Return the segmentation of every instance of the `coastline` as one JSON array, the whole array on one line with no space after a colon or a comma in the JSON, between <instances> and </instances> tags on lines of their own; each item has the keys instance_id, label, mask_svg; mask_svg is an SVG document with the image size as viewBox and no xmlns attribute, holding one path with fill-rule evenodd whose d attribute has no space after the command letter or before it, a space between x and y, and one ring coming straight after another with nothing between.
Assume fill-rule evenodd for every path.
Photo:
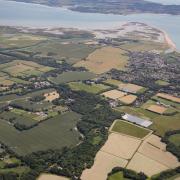
<instances>
[{"instance_id":1,"label":"coastline","mask_svg":"<svg viewBox=\"0 0 180 180\"><path fill-rule=\"evenodd\" d=\"M164 40L165 42L170 48L171 49L174 51L177 49L176 46L176 45L170 37L166 31L162 30L161 30L164 35Z\"/></svg>"}]
</instances>

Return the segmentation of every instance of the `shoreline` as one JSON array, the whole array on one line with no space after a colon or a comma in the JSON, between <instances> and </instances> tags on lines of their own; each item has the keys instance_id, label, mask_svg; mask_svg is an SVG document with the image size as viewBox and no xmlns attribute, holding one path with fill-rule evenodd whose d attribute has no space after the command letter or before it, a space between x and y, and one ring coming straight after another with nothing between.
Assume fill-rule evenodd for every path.
<instances>
[{"instance_id":1,"label":"shoreline","mask_svg":"<svg viewBox=\"0 0 180 180\"><path fill-rule=\"evenodd\" d=\"M176 45L170 37L166 31L162 30L161 30L164 36L164 40L165 42L170 48L171 49L174 51L176 51L177 47L176 49Z\"/></svg>"}]
</instances>

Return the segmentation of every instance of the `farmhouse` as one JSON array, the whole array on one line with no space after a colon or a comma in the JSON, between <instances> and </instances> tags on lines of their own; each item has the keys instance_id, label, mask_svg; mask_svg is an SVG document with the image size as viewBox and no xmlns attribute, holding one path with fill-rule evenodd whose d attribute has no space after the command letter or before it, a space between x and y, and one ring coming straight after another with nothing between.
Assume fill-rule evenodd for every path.
<instances>
[{"instance_id":1,"label":"farmhouse","mask_svg":"<svg viewBox=\"0 0 180 180\"><path fill-rule=\"evenodd\" d=\"M122 116L123 119L129 121L133 123L135 123L144 127L148 127L153 123L151 121L143 119L140 118L129 114L126 114Z\"/></svg>"}]
</instances>

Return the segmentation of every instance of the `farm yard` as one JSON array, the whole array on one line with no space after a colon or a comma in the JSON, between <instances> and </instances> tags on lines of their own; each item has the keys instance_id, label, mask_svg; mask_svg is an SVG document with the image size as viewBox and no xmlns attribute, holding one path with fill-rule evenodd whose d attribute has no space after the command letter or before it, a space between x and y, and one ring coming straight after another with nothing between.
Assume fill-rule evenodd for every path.
<instances>
[{"instance_id":1,"label":"farm yard","mask_svg":"<svg viewBox=\"0 0 180 180\"><path fill-rule=\"evenodd\" d=\"M104 47L96 50L92 53L85 59L75 64L75 67L83 67L87 68L90 72L92 72L96 74L101 74L106 72L114 68L117 69L124 69L128 61L128 57L126 54L127 52L118 48L110 47L110 46L108 47Z\"/></svg>"},{"instance_id":2,"label":"farm yard","mask_svg":"<svg viewBox=\"0 0 180 180\"><path fill-rule=\"evenodd\" d=\"M75 127L77 122L79 121L80 115L73 112L69 112L62 115L55 116L55 117L41 123L37 126L31 129L24 132L20 132L6 122L1 119L0 120L0 141L6 143L10 149L17 153L19 155L26 155L30 153L42 150L55 149L60 149L66 146L75 146L79 141L79 137L80 135L78 131L74 130Z\"/></svg>"},{"instance_id":3,"label":"farm yard","mask_svg":"<svg viewBox=\"0 0 180 180\"><path fill-rule=\"evenodd\" d=\"M154 131L154 133L160 136L163 136L166 131L175 130L179 129L180 128L179 119L179 113L173 114L175 115L168 116L162 115L155 113L149 111L144 109L145 108L138 108L126 106L123 106L119 107L114 108L118 111L126 113L131 113L133 115L146 119L148 119L154 123L149 127Z\"/></svg>"},{"instance_id":4,"label":"farm yard","mask_svg":"<svg viewBox=\"0 0 180 180\"><path fill-rule=\"evenodd\" d=\"M50 77L48 78L50 82L51 81L52 83L59 84L67 83L69 82L80 81L92 79L96 77L93 73L87 72L80 72L74 71L72 72L65 72L61 74L60 74L56 77Z\"/></svg>"},{"instance_id":5,"label":"farm yard","mask_svg":"<svg viewBox=\"0 0 180 180\"><path fill-rule=\"evenodd\" d=\"M47 101L51 102L56 99L60 97L59 93L56 92L58 91L51 91L53 92L46 93L44 94L45 98L45 101Z\"/></svg>"}]
</instances>

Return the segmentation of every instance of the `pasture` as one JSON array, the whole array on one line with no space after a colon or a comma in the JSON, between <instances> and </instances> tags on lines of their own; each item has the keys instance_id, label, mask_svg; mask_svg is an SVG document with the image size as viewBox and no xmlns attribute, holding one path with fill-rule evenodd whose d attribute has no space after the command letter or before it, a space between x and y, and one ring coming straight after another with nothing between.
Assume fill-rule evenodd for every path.
<instances>
[{"instance_id":1,"label":"pasture","mask_svg":"<svg viewBox=\"0 0 180 180\"><path fill-rule=\"evenodd\" d=\"M124 70L126 65L128 61L128 57L126 54L127 52L118 48L115 48L110 46L108 47L104 47L96 50L92 53L85 59L75 64L76 67L84 67L88 69L90 71L96 74L101 74L106 72L114 68L116 69L123 70Z\"/></svg>"},{"instance_id":2,"label":"pasture","mask_svg":"<svg viewBox=\"0 0 180 180\"><path fill-rule=\"evenodd\" d=\"M76 113L72 112L68 112L68 113L61 115L59 115L55 117L41 123L37 126L31 129L24 132L20 132L6 122L2 120L0 120L0 141L7 145L8 147L19 155L26 155L30 153L42 150L55 149L60 149L66 146L70 147L76 145L79 141L79 132L77 132L74 128L79 120L80 119L80 115Z\"/></svg>"},{"instance_id":3,"label":"pasture","mask_svg":"<svg viewBox=\"0 0 180 180\"><path fill-rule=\"evenodd\" d=\"M148 111L143 108L138 108L126 106L120 106L122 107L118 107L115 109L121 112L128 113L142 118L151 120L153 123L150 127L153 131L154 129L154 133L161 136L164 136L164 133L167 131L175 130L180 129L179 117L180 113L177 113L173 115L169 116L162 115Z\"/></svg>"},{"instance_id":4,"label":"pasture","mask_svg":"<svg viewBox=\"0 0 180 180\"><path fill-rule=\"evenodd\" d=\"M80 82L70 82L72 83L68 83L68 84L72 90L79 91L85 91L91 93L96 94L109 89L111 87L101 84L90 84L90 85Z\"/></svg>"},{"instance_id":5,"label":"pasture","mask_svg":"<svg viewBox=\"0 0 180 180\"><path fill-rule=\"evenodd\" d=\"M113 124L111 128L110 127L110 132L115 132L123 134L130 136L139 138L143 138L149 134L150 132L149 130L133 124L131 123L120 120L116 120Z\"/></svg>"},{"instance_id":6,"label":"pasture","mask_svg":"<svg viewBox=\"0 0 180 180\"><path fill-rule=\"evenodd\" d=\"M79 81L92 79L96 77L93 73L89 72L81 72L73 71L71 72L64 72L56 77L50 77L48 78L50 82L51 81L53 83L57 84L61 84L70 82Z\"/></svg>"},{"instance_id":7,"label":"pasture","mask_svg":"<svg viewBox=\"0 0 180 180\"><path fill-rule=\"evenodd\" d=\"M20 76L23 77L27 77L33 75L38 76L44 73L54 69L54 68L41 65L31 61L15 60L14 61L7 63L1 64L0 67L0 71L6 73L11 76L16 77Z\"/></svg>"}]
</instances>

